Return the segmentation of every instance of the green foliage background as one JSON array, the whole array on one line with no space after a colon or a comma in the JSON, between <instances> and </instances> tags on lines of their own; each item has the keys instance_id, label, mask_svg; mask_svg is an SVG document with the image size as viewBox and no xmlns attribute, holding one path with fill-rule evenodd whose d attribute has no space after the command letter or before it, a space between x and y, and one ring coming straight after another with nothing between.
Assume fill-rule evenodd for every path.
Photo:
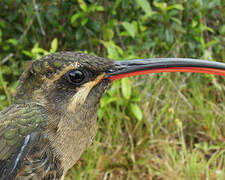
<instances>
[{"instance_id":1,"label":"green foliage background","mask_svg":"<svg viewBox=\"0 0 225 180\"><path fill-rule=\"evenodd\" d=\"M27 62L56 51L81 51L112 59L122 59L164 57L181 57L198 58L219 61L225 61L225 0L172 0L168 1L154 0L96 0L54 0L50 1L40 0L0 0L0 110L11 104L19 78ZM71 171L65 179L197 179L225 179L225 130L225 113L224 78L210 75L183 73L162 73L137 77L115 82L102 99L99 114L98 124L99 128L96 140Z\"/></svg>"}]
</instances>

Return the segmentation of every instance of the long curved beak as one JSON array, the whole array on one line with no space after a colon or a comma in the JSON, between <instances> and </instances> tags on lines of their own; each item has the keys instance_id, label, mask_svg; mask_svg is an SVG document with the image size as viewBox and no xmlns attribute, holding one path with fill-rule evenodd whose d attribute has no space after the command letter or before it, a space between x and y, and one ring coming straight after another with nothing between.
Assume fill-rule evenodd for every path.
<instances>
[{"instance_id":1,"label":"long curved beak","mask_svg":"<svg viewBox=\"0 0 225 180\"><path fill-rule=\"evenodd\" d=\"M201 73L205 73L223 76L225 76L225 63L203 60L184 58L154 58L152 59L147 59L125 60L115 61L114 60L115 64L114 68L110 69L107 73L105 77L106 78L110 79L112 81L126 77L139 75L152 73L169 72L186 72Z\"/></svg>"}]
</instances>

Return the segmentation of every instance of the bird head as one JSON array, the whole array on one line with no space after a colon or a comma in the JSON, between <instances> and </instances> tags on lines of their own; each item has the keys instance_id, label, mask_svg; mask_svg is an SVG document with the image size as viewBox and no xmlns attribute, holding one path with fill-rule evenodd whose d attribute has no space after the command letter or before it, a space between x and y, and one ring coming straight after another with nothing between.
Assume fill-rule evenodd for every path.
<instances>
[{"instance_id":1,"label":"bird head","mask_svg":"<svg viewBox=\"0 0 225 180\"><path fill-rule=\"evenodd\" d=\"M64 52L60 52L49 55L43 57L42 59L34 61L31 65L23 74L20 79L20 81L15 98L15 103L35 102L43 106L52 111L56 110L60 110L73 112L74 111L84 104L84 102L90 101L91 102L86 104L86 106L91 103L97 105L104 91L109 84L111 80L103 78L109 69L113 68L114 64L113 61L107 60L106 59L82 53Z\"/></svg>"},{"instance_id":2,"label":"bird head","mask_svg":"<svg viewBox=\"0 0 225 180\"><path fill-rule=\"evenodd\" d=\"M130 76L152 73L165 72L193 72L225 75L225 64L212 61L190 59L174 58L139 59L138 60L114 61L82 53L68 52L60 52L45 56L42 59L34 61L30 67L25 71L21 77L15 100L16 103L22 103L31 101L42 105L52 111L61 109L66 112L73 112L81 106L97 107L101 97L108 85L115 80Z\"/></svg>"}]
</instances>

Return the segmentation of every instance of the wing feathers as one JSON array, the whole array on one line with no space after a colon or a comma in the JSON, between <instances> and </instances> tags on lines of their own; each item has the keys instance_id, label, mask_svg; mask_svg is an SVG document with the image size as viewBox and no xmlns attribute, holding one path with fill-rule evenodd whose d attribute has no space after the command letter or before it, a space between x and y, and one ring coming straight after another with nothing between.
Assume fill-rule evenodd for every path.
<instances>
[{"instance_id":1,"label":"wing feathers","mask_svg":"<svg viewBox=\"0 0 225 180\"><path fill-rule=\"evenodd\" d=\"M26 136L24 141L23 145L22 145L20 150L16 157L13 167L11 171L11 173L14 171L21 157L24 152L25 147L27 146L30 139L30 134Z\"/></svg>"},{"instance_id":2,"label":"wing feathers","mask_svg":"<svg viewBox=\"0 0 225 180\"><path fill-rule=\"evenodd\" d=\"M34 144L35 144L47 122L47 112L42 106L35 104L22 104L18 105L14 105L0 112L0 177L11 177L12 174L15 175L21 165L20 165L26 155Z\"/></svg>"}]
</instances>

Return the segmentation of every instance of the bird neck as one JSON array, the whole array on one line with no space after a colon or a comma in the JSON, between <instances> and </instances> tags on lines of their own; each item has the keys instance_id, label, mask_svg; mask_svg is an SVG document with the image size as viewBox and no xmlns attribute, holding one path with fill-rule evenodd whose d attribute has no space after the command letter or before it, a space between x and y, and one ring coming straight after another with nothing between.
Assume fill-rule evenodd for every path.
<instances>
[{"instance_id":1,"label":"bird neck","mask_svg":"<svg viewBox=\"0 0 225 180\"><path fill-rule=\"evenodd\" d=\"M95 111L95 113L87 111L80 109L80 110L73 113L64 113L59 116L51 113L49 121L54 122L56 118L58 122L58 123L56 131L48 131L51 144L54 148L55 154L57 154L61 162L62 167L64 171L65 172L73 166L77 161L80 157L81 155L92 142L94 137L95 137L96 131L96 127L97 111Z\"/></svg>"}]
</instances>

